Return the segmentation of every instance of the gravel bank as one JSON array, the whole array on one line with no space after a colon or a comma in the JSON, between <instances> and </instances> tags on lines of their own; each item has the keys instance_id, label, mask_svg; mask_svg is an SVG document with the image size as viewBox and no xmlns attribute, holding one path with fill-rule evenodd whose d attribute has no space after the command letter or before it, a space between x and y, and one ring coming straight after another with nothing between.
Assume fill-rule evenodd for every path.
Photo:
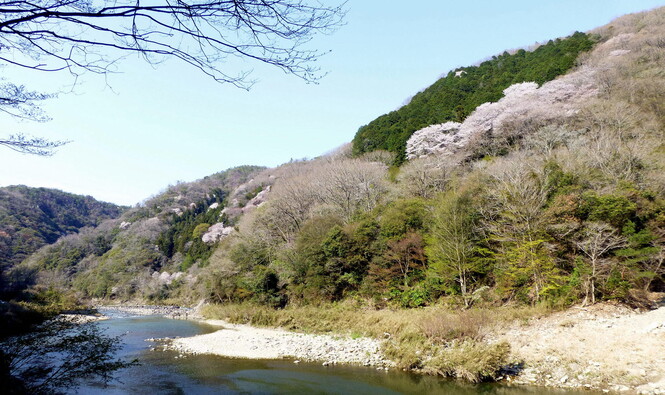
<instances>
[{"instance_id":1,"label":"gravel bank","mask_svg":"<svg viewBox=\"0 0 665 395\"><path fill-rule=\"evenodd\" d=\"M99 305L94 307L99 311L109 312L108 311L132 315L158 315L173 319L200 319L202 318L194 309L185 307L175 306L136 305L124 305L120 306L108 305Z\"/></svg>"},{"instance_id":2,"label":"gravel bank","mask_svg":"<svg viewBox=\"0 0 665 395\"><path fill-rule=\"evenodd\" d=\"M368 338L353 338L342 336L318 335L297 333L276 329L257 328L245 325L237 325L215 320L203 321L215 325L221 325L223 328L213 333L184 338L174 339L167 347L184 353L201 354L212 354L229 357L256 359L271 359L292 358L296 361L316 361L321 362L325 365L338 364L353 364L383 368L393 367L393 363L383 358L380 350L381 342L377 340Z\"/></svg>"},{"instance_id":3,"label":"gravel bank","mask_svg":"<svg viewBox=\"0 0 665 395\"><path fill-rule=\"evenodd\" d=\"M164 347L188 354L213 354L228 357L254 359L272 359L293 358L294 362L305 361L316 361L325 365L342 364L352 364L382 368L388 368L394 365L391 361L384 359L380 350L381 342L370 338L353 338L346 336L316 335L299 333L276 329L257 328L247 325L238 325L219 320L202 320L196 309L174 306L128 305L121 306L95 306L100 311L136 315L158 315L175 319L193 319L222 328L213 333L184 338L168 339Z\"/></svg>"},{"instance_id":4,"label":"gravel bank","mask_svg":"<svg viewBox=\"0 0 665 395\"><path fill-rule=\"evenodd\" d=\"M512 379L513 383L557 387L598 389L607 391L646 394L665 394L665 307L641 313L629 308L607 304L598 304L584 308L573 308L539 319L532 320L525 325L516 324L494 333L491 341L506 341L511 343L513 358L524 362L524 368L518 376Z\"/></svg>"},{"instance_id":5,"label":"gravel bank","mask_svg":"<svg viewBox=\"0 0 665 395\"><path fill-rule=\"evenodd\" d=\"M103 315L97 314L75 313L65 313L58 316L67 321L78 324L84 324L89 322L93 322L102 321L108 319L109 317Z\"/></svg>"}]
</instances>

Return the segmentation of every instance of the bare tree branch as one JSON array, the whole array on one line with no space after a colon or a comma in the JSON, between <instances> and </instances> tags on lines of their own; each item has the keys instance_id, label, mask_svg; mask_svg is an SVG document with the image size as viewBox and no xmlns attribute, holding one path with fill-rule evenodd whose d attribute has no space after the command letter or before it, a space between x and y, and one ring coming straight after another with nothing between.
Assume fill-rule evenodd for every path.
<instances>
[{"instance_id":1,"label":"bare tree branch","mask_svg":"<svg viewBox=\"0 0 665 395\"><path fill-rule=\"evenodd\" d=\"M307 0L196 0L190 1L156 0L152 2L131 0L93 2L89 0L37 0L33 2L23 1L0 1L0 61L36 70L50 71L66 69L76 76L85 71L104 74L112 71L113 60L128 52L140 53L149 63L157 63L162 58L174 57L189 64L219 82L225 82L246 89L252 86L245 71L234 74L222 68L223 61L230 57L238 57L274 66L310 82L316 82L321 76L320 69L312 65L324 52L307 48L306 44L318 33L328 33L340 26L345 12L342 5L329 7Z\"/></svg>"},{"instance_id":2,"label":"bare tree branch","mask_svg":"<svg viewBox=\"0 0 665 395\"><path fill-rule=\"evenodd\" d=\"M70 141L49 140L44 138L27 136L22 134L17 134L15 135L11 135L5 139L0 139L0 146L4 146L19 153L27 154L31 154L39 156L51 156L55 153L55 149L69 143Z\"/></svg>"},{"instance_id":3,"label":"bare tree branch","mask_svg":"<svg viewBox=\"0 0 665 395\"><path fill-rule=\"evenodd\" d=\"M139 54L149 63L155 65L169 58L175 58L222 83L228 83L247 90L254 84L247 69L234 71L228 61L236 58L277 67L308 82L316 83L324 74L314 63L324 52L308 48L307 44L316 34L332 32L341 25L345 12L343 3L336 6L325 6L314 0L35 0L0 0L0 64L40 71L68 71L75 79L85 71L105 75L116 71L117 61L128 54ZM23 86L0 84L0 111L15 117L37 121L49 120L36 103L54 96L27 91ZM52 155L55 149L67 143L17 134L0 140L0 144L18 152L45 156Z\"/></svg>"}]
</instances>

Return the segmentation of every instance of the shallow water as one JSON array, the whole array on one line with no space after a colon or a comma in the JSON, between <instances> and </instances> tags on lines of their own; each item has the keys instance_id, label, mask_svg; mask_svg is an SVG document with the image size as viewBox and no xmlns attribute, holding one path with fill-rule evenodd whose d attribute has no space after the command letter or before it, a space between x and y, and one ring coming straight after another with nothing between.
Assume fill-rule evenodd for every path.
<instances>
[{"instance_id":1,"label":"shallow water","mask_svg":"<svg viewBox=\"0 0 665 395\"><path fill-rule=\"evenodd\" d=\"M122 335L123 345L119 356L129 359L138 358L142 365L119 371L117 378L106 387L93 383L87 383L78 389L79 394L307 394L447 394L456 395L489 394L515 395L522 394L590 394L586 392L549 390L541 388L510 387L496 384L467 385L434 377L416 375L398 371L384 371L373 368L346 366L325 366L315 363L304 363L296 364L288 360L254 360L232 359L207 355L179 357L179 353L172 351L149 351L154 344L144 340L148 338L182 337L211 332L220 328L190 321L169 319L153 316L130 316L110 311L111 319L99 323L110 336Z\"/></svg>"}]
</instances>

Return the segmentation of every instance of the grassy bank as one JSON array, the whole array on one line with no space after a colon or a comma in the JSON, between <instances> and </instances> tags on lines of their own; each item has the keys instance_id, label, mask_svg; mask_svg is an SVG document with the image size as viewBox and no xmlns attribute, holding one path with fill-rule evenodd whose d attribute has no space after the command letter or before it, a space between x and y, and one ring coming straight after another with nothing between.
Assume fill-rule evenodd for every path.
<instances>
[{"instance_id":1,"label":"grassy bank","mask_svg":"<svg viewBox=\"0 0 665 395\"><path fill-rule=\"evenodd\" d=\"M386 357L394 361L399 368L446 376L462 378L474 382L497 378L503 367L518 362L511 359L510 346L506 343L488 343L485 336L498 326L546 314L547 310L537 307L504 307L492 309L476 309L456 311L436 306L418 309L402 310L376 310L347 304L328 304L320 306L290 306L284 309L277 309L251 304L207 305L202 312L207 318L222 319L232 322L257 326L280 327L288 330L312 333L336 333L353 337L365 336L385 340L383 350Z\"/></svg>"}]
</instances>

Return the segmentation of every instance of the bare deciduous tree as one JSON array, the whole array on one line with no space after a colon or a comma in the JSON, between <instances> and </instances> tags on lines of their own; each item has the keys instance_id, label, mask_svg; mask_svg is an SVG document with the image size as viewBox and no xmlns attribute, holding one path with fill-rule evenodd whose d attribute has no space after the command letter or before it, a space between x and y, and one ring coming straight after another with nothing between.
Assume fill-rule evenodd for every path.
<instances>
[{"instance_id":1,"label":"bare deciduous tree","mask_svg":"<svg viewBox=\"0 0 665 395\"><path fill-rule=\"evenodd\" d=\"M329 161L323 164L317 172L313 174L312 185L320 202L331 205L347 220L359 210L364 211L372 210L378 203L380 198L385 191L384 180L386 173L386 166L375 162L367 162L357 159L349 159L345 160Z\"/></svg>"},{"instance_id":2,"label":"bare deciduous tree","mask_svg":"<svg viewBox=\"0 0 665 395\"><path fill-rule=\"evenodd\" d=\"M67 70L76 75L84 71L103 74L113 71L117 59L130 53L138 53L151 63L157 63L166 57L176 58L189 64L218 81L231 83L240 87L248 88L247 73L232 74L219 65L229 57L237 57L271 65L309 81L315 81L319 76L319 69L311 64L323 53L305 46L315 34L330 32L340 25L344 12L341 6L324 6L318 2L303 0L201 0L173 2L162 0L152 2L138 1L44 0L28 1L21 0L0 2L0 63L44 71Z\"/></svg>"},{"instance_id":3,"label":"bare deciduous tree","mask_svg":"<svg viewBox=\"0 0 665 395\"><path fill-rule=\"evenodd\" d=\"M54 96L28 90L23 86L10 83L2 83L0 86L0 112L19 119L40 122L44 122L50 119L39 106L37 103L53 97ZM4 138L0 138L0 145L21 153L32 154L43 156L49 156L53 154L55 149L67 143L66 141L55 141L37 137L32 137L19 133ZM0 46L0 53L2 49Z\"/></svg>"},{"instance_id":4,"label":"bare deciduous tree","mask_svg":"<svg viewBox=\"0 0 665 395\"><path fill-rule=\"evenodd\" d=\"M285 178L276 183L272 193L273 195L266 212L260 219L265 223L266 227L275 233L286 242L291 241L302 225L306 221L309 216L310 210L317 200L309 180L306 176L297 176L292 178Z\"/></svg>"},{"instance_id":5,"label":"bare deciduous tree","mask_svg":"<svg viewBox=\"0 0 665 395\"><path fill-rule=\"evenodd\" d=\"M26 86L12 84L8 82L0 84L0 111L13 117L40 122L48 121L49 117L44 112L36 103L53 97L53 95L45 94L27 90Z\"/></svg>"},{"instance_id":6,"label":"bare deciduous tree","mask_svg":"<svg viewBox=\"0 0 665 395\"><path fill-rule=\"evenodd\" d=\"M524 145L528 148L532 149L541 154L547 159L552 158L557 148L567 146L578 137L581 133L580 131L572 130L562 126L553 125L549 125L539 129L532 134L525 137Z\"/></svg>"},{"instance_id":7,"label":"bare deciduous tree","mask_svg":"<svg viewBox=\"0 0 665 395\"><path fill-rule=\"evenodd\" d=\"M615 182L624 181L639 181L646 164L645 158L648 154L648 148L640 141L633 139L623 139L615 135L609 134L602 134L597 131L591 134L583 141L583 145L578 151L587 166L598 171L607 179Z\"/></svg>"},{"instance_id":8,"label":"bare deciduous tree","mask_svg":"<svg viewBox=\"0 0 665 395\"><path fill-rule=\"evenodd\" d=\"M265 214L259 220L286 242L291 241L304 222L314 214L331 214L347 220L358 211L369 211L375 207L386 190L385 184L386 166L382 164L355 159L333 158L324 158L317 160L286 165L279 172L280 176L275 183Z\"/></svg>"},{"instance_id":9,"label":"bare deciduous tree","mask_svg":"<svg viewBox=\"0 0 665 395\"><path fill-rule=\"evenodd\" d=\"M444 190L451 177L452 170L457 164L450 157L443 157L429 156L424 158L413 159L404 164L400 170L397 179L404 186L403 190L407 193L417 197L430 198L435 194Z\"/></svg>"},{"instance_id":10,"label":"bare deciduous tree","mask_svg":"<svg viewBox=\"0 0 665 395\"><path fill-rule=\"evenodd\" d=\"M103 75L118 70L118 60L132 53L140 55L149 63L155 65L168 58L176 58L219 82L228 83L247 90L255 82L249 79L250 72L242 69L234 71L233 62L247 68L245 62L271 65L308 82L315 82L322 77L321 69L313 64L324 52L309 47L308 43L317 33L330 33L340 26L345 12L342 5L328 6L309 0L203 0L179 1L157 0L153 2L122 0L58 0L12 1L0 0L0 65L43 71L68 71L75 79L85 71ZM15 116L33 118L41 113L36 103L51 96L27 91L21 86L5 84L0 87L0 110ZM48 155L67 142L27 137L20 134L0 140L0 144L22 153Z\"/></svg>"},{"instance_id":11,"label":"bare deciduous tree","mask_svg":"<svg viewBox=\"0 0 665 395\"><path fill-rule=\"evenodd\" d=\"M20 153L37 155L38 156L50 156L55 153L55 149L68 143L68 141L59 141L49 140L44 138L27 136L23 134L18 134L14 135L10 135L6 138L0 138L0 146L4 146L10 149Z\"/></svg>"},{"instance_id":12,"label":"bare deciduous tree","mask_svg":"<svg viewBox=\"0 0 665 395\"><path fill-rule=\"evenodd\" d=\"M576 247L587 257L591 270L584 282L585 298L583 304L587 304L590 297L592 305L595 302L595 287L599 276L605 272L607 262L603 258L611 251L626 245L625 238L616 233L615 229L607 223L593 222L586 225L579 240L575 242Z\"/></svg>"},{"instance_id":13,"label":"bare deciduous tree","mask_svg":"<svg viewBox=\"0 0 665 395\"><path fill-rule=\"evenodd\" d=\"M533 237L541 230L545 219L541 212L546 202L549 190L546 180L546 175L541 164L535 163L523 155L516 154L496 162L489 170L494 185L489 190L489 197L493 206L488 214L494 218L486 223L493 233L499 238L506 241L523 238L533 241Z\"/></svg>"}]
</instances>

